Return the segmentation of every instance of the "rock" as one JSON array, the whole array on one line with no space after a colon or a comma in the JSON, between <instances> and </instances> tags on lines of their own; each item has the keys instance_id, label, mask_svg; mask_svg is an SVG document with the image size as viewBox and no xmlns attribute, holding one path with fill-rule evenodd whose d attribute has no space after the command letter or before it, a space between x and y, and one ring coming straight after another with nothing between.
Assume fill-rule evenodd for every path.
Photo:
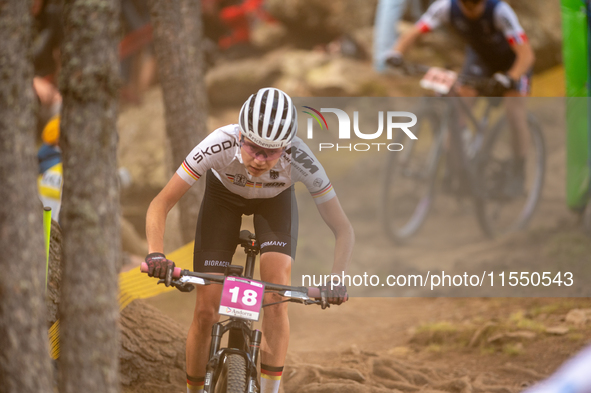
<instances>
[{"instance_id":1,"label":"rock","mask_svg":"<svg viewBox=\"0 0 591 393\"><path fill-rule=\"evenodd\" d=\"M585 310L579 309L571 309L567 314L565 318L566 322L575 326L580 327L584 326L586 323L588 318L587 313Z\"/></svg>"},{"instance_id":2,"label":"rock","mask_svg":"<svg viewBox=\"0 0 591 393\"><path fill-rule=\"evenodd\" d=\"M356 344L352 344L348 352L353 355L359 356L362 353Z\"/></svg>"},{"instance_id":3,"label":"rock","mask_svg":"<svg viewBox=\"0 0 591 393\"><path fill-rule=\"evenodd\" d=\"M515 332L509 332L496 334L488 338L487 343L503 342L509 341L512 339L534 339L537 335L533 332L529 331L517 331Z\"/></svg>"},{"instance_id":4,"label":"rock","mask_svg":"<svg viewBox=\"0 0 591 393\"><path fill-rule=\"evenodd\" d=\"M363 27L372 26L374 20L377 0L360 1L356 0L333 0L329 1L319 0L266 0L266 8L272 15L286 26L289 32L290 40L300 45L309 45L322 42L326 43L344 33L351 33L355 30Z\"/></svg>"},{"instance_id":5,"label":"rock","mask_svg":"<svg viewBox=\"0 0 591 393\"><path fill-rule=\"evenodd\" d=\"M308 72L305 79L307 85L312 94L316 96L367 96L386 95L382 84L372 70L360 62L346 58L334 58L328 63L313 69Z\"/></svg>"},{"instance_id":6,"label":"rock","mask_svg":"<svg viewBox=\"0 0 591 393\"><path fill-rule=\"evenodd\" d=\"M261 88L271 86L280 75L280 64L279 59L274 51L269 55L255 59L245 59L219 64L208 73L205 78L206 82L209 101L210 105L217 106L229 106L234 105L239 106L243 104L249 96Z\"/></svg>"},{"instance_id":7,"label":"rock","mask_svg":"<svg viewBox=\"0 0 591 393\"><path fill-rule=\"evenodd\" d=\"M526 339L533 339L537 336L535 332L529 331L518 331L514 332L509 332L504 335L509 338Z\"/></svg>"},{"instance_id":8,"label":"rock","mask_svg":"<svg viewBox=\"0 0 591 393\"><path fill-rule=\"evenodd\" d=\"M251 42L254 46L263 50L270 50L275 49L285 43L288 33L286 28L284 25L277 23L259 23L251 29Z\"/></svg>"},{"instance_id":9,"label":"rock","mask_svg":"<svg viewBox=\"0 0 591 393\"><path fill-rule=\"evenodd\" d=\"M569 328L565 326L555 326L553 327L549 327L545 329L545 332L550 334L559 335L563 335L568 333L569 332Z\"/></svg>"}]
</instances>

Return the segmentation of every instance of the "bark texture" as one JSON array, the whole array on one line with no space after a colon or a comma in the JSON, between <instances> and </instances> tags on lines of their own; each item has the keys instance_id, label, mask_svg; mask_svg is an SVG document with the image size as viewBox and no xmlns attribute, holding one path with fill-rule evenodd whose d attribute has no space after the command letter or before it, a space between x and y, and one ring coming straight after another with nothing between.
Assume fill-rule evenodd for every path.
<instances>
[{"instance_id":1,"label":"bark texture","mask_svg":"<svg viewBox=\"0 0 591 393\"><path fill-rule=\"evenodd\" d=\"M37 195L36 182L37 170L34 131L34 95L32 87L33 67L29 56L31 25L28 2L20 0L0 0L0 36L2 40L0 47L0 246L2 253L0 265L0 392L13 393L52 392L52 386L45 312L44 292L45 280L45 260L42 217L43 209Z\"/></svg>"},{"instance_id":2,"label":"bark texture","mask_svg":"<svg viewBox=\"0 0 591 393\"><path fill-rule=\"evenodd\" d=\"M170 143L172 168L176 171L190 151L207 135L206 126L207 113L206 104L206 95L203 76L203 59L201 47L200 0L172 0L168 1L148 0L153 28L154 45L158 66L159 78L163 93L167 136ZM180 224L184 243L193 240L198 213L203 190L203 182L198 182L180 201Z\"/></svg>"},{"instance_id":3,"label":"bark texture","mask_svg":"<svg viewBox=\"0 0 591 393\"><path fill-rule=\"evenodd\" d=\"M120 83L118 73L119 65L117 51L119 27L119 0L66 0L64 6L64 26L65 38L62 50L61 90L63 97L62 130L60 142L63 152L64 178L62 211L63 251L64 255L60 312L60 336L59 389L61 393L95 392L110 393L119 391L118 361L119 339L117 324L118 314L118 265L120 248L119 195L117 176L116 145L117 93Z\"/></svg>"},{"instance_id":4,"label":"bark texture","mask_svg":"<svg viewBox=\"0 0 591 393\"><path fill-rule=\"evenodd\" d=\"M186 387L185 368L185 350L186 332L174 321L142 300L135 300L124 309L121 314L121 350L120 354L121 374L121 383L125 391L143 393L178 392L185 391Z\"/></svg>"},{"instance_id":5,"label":"bark texture","mask_svg":"<svg viewBox=\"0 0 591 393\"><path fill-rule=\"evenodd\" d=\"M61 290L62 266L62 238L61 229L58 223L52 220L50 243L49 255L48 278L46 295L47 315L47 327L50 328L58 319Z\"/></svg>"}]
</instances>

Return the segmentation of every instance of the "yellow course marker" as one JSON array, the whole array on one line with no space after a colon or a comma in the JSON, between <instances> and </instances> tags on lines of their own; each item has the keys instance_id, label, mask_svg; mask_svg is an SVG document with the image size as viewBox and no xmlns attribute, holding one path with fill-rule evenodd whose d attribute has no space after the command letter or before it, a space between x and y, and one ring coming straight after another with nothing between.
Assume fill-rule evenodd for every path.
<instances>
[{"instance_id":1,"label":"yellow course marker","mask_svg":"<svg viewBox=\"0 0 591 393\"><path fill-rule=\"evenodd\" d=\"M51 231L51 207L44 207L43 216L43 222L45 242L46 260L46 265L45 288L46 293L47 291L48 274L49 256L50 241Z\"/></svg>"}]
</instances>

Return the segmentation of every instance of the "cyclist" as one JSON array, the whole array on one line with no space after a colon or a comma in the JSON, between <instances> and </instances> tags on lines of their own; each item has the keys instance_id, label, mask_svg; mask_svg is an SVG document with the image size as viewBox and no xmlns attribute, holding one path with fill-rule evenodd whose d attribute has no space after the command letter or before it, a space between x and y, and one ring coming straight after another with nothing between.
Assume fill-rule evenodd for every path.
<instances>
[{"instance_id":1,"label":"cyclist","mask_svg":"<svg viewBox=\"0 0 591 393\"><path fill-rule=\"evenodd\" d=\"M493 81L486 94L490 96L512 97L511 105L507 105L507 115L513 129L514 161L511 180L507 185L507 192L513 196L522 193L525 176L525 161L528 143L528 130L525 100L517 98L529 95L531 74L535 57L526 35L511 7L502 0L436 0L416 24L398 40L390 53L386 55L386 61L393 65L401 65L403 55L419 36L443 25L448 25L467 43L465 63L460 74L481 77L491 77ZM458 91L461 96L476 97L478 92L466 86L460 86Z\"/></svg>"},{"instance_id":2,"label":"cyclist","mask_svg":"<svg viewBox=\"0 0 591 393\"><path fill-rule=\"evenodd\" d=\"M335 192L323 168L300 138L295 136L297 129L297 112L289 96L280 90L273 88L264 88L251 96L242 106L238 124L227 125L214 131L192 150L168 183L150 204L145 221L150 254L146 258L150 275L163 278L175 265L163 255L163 236L167 213L199 178L206 174L206 188L198 219L194 252L194 271L222 273L231 261L237 245L242 215L254 215L255 232L261 245L260 272L262 281L288 285L297 241L297 211L293 183L300 181L304 183L315 200L321 216L333 232L336 240L332 274L343 274L350 260L354 238L353 229L341 207ZM212 325L219 320L218 308L222 289L220 285L197 287L197 298L193 321L188 334L186 351L187 389L189 393L201 392L208 357ZM286 303L266 307L262 325L263 337L261 348L261 392L278 392L283 366L288 344L289 326ZM340 286L333 289L325 288L330 303L341 304L346 294L346 287ZM278 295L265 294L265 304L277 301Z\"/></svg>"}]
</instances>

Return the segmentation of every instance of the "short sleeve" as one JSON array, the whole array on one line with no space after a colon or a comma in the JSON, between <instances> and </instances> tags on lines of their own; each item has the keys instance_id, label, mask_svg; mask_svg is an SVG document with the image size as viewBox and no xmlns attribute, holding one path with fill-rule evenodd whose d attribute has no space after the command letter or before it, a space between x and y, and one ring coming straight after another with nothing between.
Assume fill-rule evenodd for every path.
<instances>
[{"instance_id":1,"label":"short sleeve","mask_svg":"<svg viewBox=\"0 0 591 393\"><path fill-rule=\"evenodd\" d=\"M316 204L321 204L335 197L336 193L323 167L306 144L300 139L296 137L292 143L290 150L291 161L292 169L291 168L292 180L294 183L298 181L304 183L314 200Z\"/></svg>"},{"instance_id":2,"label":"short sleeve","mask_svg":"<svg viewBox=\"0 0 591 393\"><path fill-rule=\"evenodd\" d=\"M494 19L495 27L500 30L511 45L517 44L518 45L527 42L527 37L513 9L505 2L500 2L494 10Z\"/></svg>"},{"instance_id":3,"label":"short sleeve","mask_svg":"<svg viewBox=\"0 0 591 393\"><path fill-rule=\"evenodd\" d=\"M239 146L236 136L233 135L233 126L227 126L216 130L211 133L190 152L177 170L176 173L191 186L209 169L221 168L226 166L234 157Z\"/></svg>"},{"instance_id":4,"label":"short sleeve","mask_svg":"<svg viewBox=\"0 0 591 393\"><path fill-rule=\"evenodd\" d=\"M437 0L432 4L419 20L416 25L422 32L428 32L433 30L445 24L449 23L450 19L451 11L451 0Z\"/></svg>"}]
</instances>

